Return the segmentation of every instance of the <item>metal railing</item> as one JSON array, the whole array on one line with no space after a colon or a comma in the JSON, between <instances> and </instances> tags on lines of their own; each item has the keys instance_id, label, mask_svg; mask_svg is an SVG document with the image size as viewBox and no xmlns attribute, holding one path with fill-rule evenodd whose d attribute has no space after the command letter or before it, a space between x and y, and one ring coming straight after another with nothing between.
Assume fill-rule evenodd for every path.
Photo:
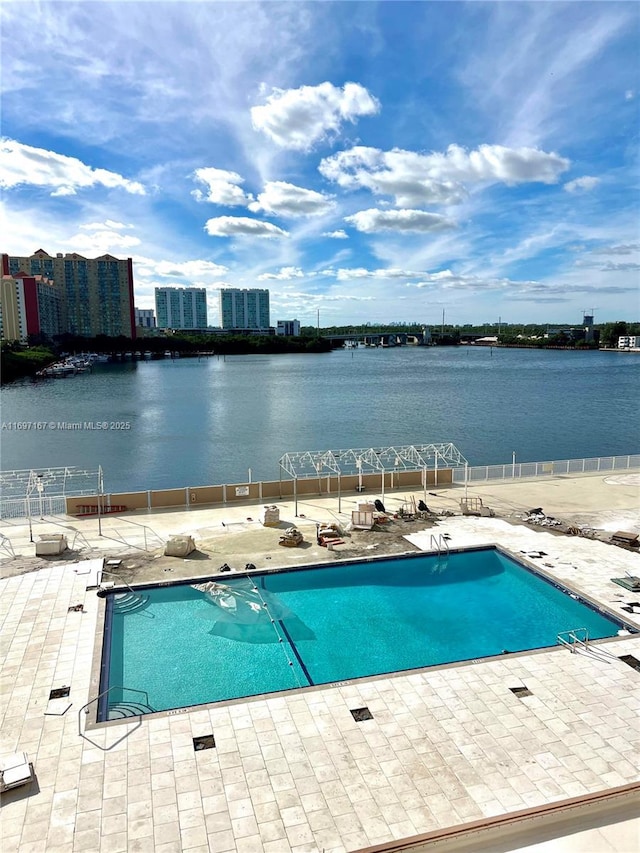
<instances>
[{"instance_id":1,"label":"metal railing","mask_svg":"<svg viewBox=\"0 0 640 853\"><path fill-rule=\"evenodd\" d=\"M117 520L118 525L124 523L132 525L140 531L143 538L144 545L139 545L125 538L120 531L111 525L107 527L103 527L103 538L111 538L123 544L140 550L147 551L151 550L149 539L153 545L154 539L156 543L152 549L165 546L165 542L150 526L119 516Z\"/></svg>"},{"instance_id":2,"label":"metal railing","mask_svg":"<svg viewBox=\"0 0 640 853\"><path fill-rule=\"evenodd\" d=\"M62 496L48 496L33 496L26 498L3 498L0 502L0 518L5 519L30 517L37 519L46 516L66 514L66 498Z\"/></svg>"},{"instance_id":3,"label":"metal railing","mask_svg":"<svg viewBox=\"0 0 640 853\"><path fill-rule=\"evenodd\" d=\"M570 648L570 650L573 654L578 648L589 649L589 636L586 628L577 628L569 631L561 632L557 635L557 642Z\"/></svg>"},{"instance_id":4,"label":"metal railing","mask_svg":"<svg viewBox=\"0 0 640 853\"><path fill-rule=\"evenodd\" d=\"M449 551L449 545L447 539L441 534L437 535L431 534L430 537L430 549L437 552L439 556L444 552L448 557Z\"/></svg>"},{"instance_id":5,"label":"metal railing","mask_svg":"<svg viewBox=\"0 0 640 853\"><path fill-rule=\"evenodd\" d=\"M466 468L466 479L468 483L491 480L506 480L576 474L621 471L640 468L640 454L630 454L632 455L549 461L543 462L509 463L498 465L475 466ZM465 469L453 468L452 473L454 483L465 484Z\"/></svg>"}]
</instances>

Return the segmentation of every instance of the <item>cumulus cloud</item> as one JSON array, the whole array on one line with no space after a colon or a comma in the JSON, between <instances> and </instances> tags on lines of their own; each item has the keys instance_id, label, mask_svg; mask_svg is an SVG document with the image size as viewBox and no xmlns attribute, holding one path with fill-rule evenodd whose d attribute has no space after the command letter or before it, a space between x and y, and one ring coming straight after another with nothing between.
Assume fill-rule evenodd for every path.
<instances>
[{"instance_id":1,"label":"cumulus cloud","mask_svg":"<svg viewBox=\"0 0 640 853\"><path fill-rule=\"evenodd\" d=\"M193 260L182 262L164 261L153 262L153 274L163 277L195 279L201 279L209 277L216 277L224 274L228 271L228 267L208 261L200 260Z\"/></svg>"},{"instance_id":2,"label":"cumulus cloud","mask_svg":"<svg viewBox=\"0 0 640 853\"><path fill-rule=\"evenodd\" d=\"M358 117L376 114L380 108L378 100L370 94L366 88L356 83L347 83L341 88L327 82L314 86L303 86L297 89L282 90L276 88L268 97L265 104L251 107L252 127L264 133L280 147L306 151L311 149L316 142L337 135L346 120L354 124Z\"/></svg>"},{"instance_id":3,"label":"cumulus cloud","mask_svg":"<svg viewBox=\"0 0 640 853\"><path fill-rule=\"evenodd\" d=\"M265 183L263 192L257 196L257 200L248 205L249 209L253 212L263 211L268 214L291 217L323 215L331 210L335 205L333 197L322 193L300 187L283 181L270 181Z\"/></svg>"},{"instance_id":4,"label":"cumulus cloud","mask_svg":"<svg viewBox=\"0 0 640 853\"><path fill-rule=\"evenodd\" d=\"M258 276L258 280L262 281L267 280L271 280L286 281L304 277L304 273L300 268L291 266L281 268L279 272L275 273L265 273Z\"/></svg>"},{"instance_id":5,"label":"cumulus cloud","mask_svg":"<svg viewBox=\"0 0 640 853\"><path fill-rule=\"evenodd\" d=\"M198 201L204 201L227 206L246 206L254 197L250 194L246 194L239 185L245 180L235 172L209 167L205 167L194 170L193 177L196 181L205 185L207 189L205 193L198 189L192 191L191 195Z\"/></svg>"},{"instance_id":6,"label":"cumulus cloud","mask_svg":"<svg viewBox=\"0 0 640 853\"><path fill-rule=\"evenodd\" d=\"M322 236L326 238L337 239L348 239L348 235L342 228L337 230L323 233Z\"/></svg>"},{"instance_id":7,"label":"cumulus cloud","mask_svg":"<svg viewBox=\"0 0 640 853\"><path fill-rule=\"evenodd\" d=\"M141 244L140 239L132 235L124 235L112 230L103 229L90 232L81 232L72 236L65 241L66 245L74 251L91 256L97 256L114 251L123 252Z\"/></svg>"},{"instance_id":8,"label":"cumulus cloud","mask_svg":"<svg viewBox=\"0 0 640 853\"><path fill-rule=\"evenodd\" d=\"M456 227L454 222L443 215L417 210L408 209L396 210L380 210L375 208L357 212L344 218L359 231L366 233L372 233L380 231L421 232L432 232Z\"/></svg>"},{"instance_id":9,"label":"cumulus cloud","mask_svg":"<svg viewBox=\"0 0 640 853\"><path fill-rule=\"evenodd\" d=\"M283 237L288 236L288 232L269 222L243 217L223 216L210 219L205 223L205 230L209 235L222 237L229 236L250 236L262 238Z\"/></svg>"},{"instance_id":10,"label":"cumulus cloud","mask_svg":"<svg viewBox=\"0 0 640 853\"><path fill-rule=\"evenodd\" d=\"M40 186L51 189L51 195L60 196L76 194L76 190L97 186L101 186L109 189L120 188L132 194L146 194L142 183L130 180L117 173L103 169L95 169L85 164L81 160L44 149L26 145L12 139L4 138L0 142L0 186L7 189L22 185Z\"/></svg>"},{"instance_id":11,"label":"cumulus cloud","mask_svg":"<svg viewBox=\"0 0 640 853\"><path fill-rule=\"evenodd\" d=\"M592 176L582 176L564 184L564 188L567 192L574 193L581 191L589 191L596 187L600 182L600 178Z\"/></svg>"},{"instance_id":12,"label":"cumulus cloud","mask_svg":"<svg viewBox=\"0 0 640 853\"><path fill-rule=\"evenodd\" d=\"M511 185L528 182L556 183L560 174L569 168L570 162L557 154L524 147L515 149L497 145L482 145L470 152L458 145L450 145L445 152L433 152L425 154L399 149L388 151L362 146L357 146L323 159L318 168L323 176L345 188L365 188L377 195L393 195L396 206L409 206L427 204L453 204L462 202L466 195L465 183L492 183L499 182Z\"/></svg>"}]
</instances>

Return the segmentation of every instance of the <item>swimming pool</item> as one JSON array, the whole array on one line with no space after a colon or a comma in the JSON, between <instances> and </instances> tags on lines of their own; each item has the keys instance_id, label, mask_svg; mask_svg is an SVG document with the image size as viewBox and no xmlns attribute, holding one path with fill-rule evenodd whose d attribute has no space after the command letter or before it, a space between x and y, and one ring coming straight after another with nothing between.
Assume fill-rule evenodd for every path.
<instances>
[{"instance_id":1,"label":"swimming pool","mask_svg":"<svg viewBox=\"0 0 640 853\"><path fill-rule=\"evenodd\" d=\"M199 584L179 583L137 589L135 598L130 594L108 595L102 661L101 692L111 688L99 711L100 721L123 716L132 707L139 712L159 711L431 666L556 645L558 633L584 627L592 640L616 635L622 623L601 613L494 548L454 552L448 556L422 555L240 576L227 575Z\"/></svg>"}]
</instances>

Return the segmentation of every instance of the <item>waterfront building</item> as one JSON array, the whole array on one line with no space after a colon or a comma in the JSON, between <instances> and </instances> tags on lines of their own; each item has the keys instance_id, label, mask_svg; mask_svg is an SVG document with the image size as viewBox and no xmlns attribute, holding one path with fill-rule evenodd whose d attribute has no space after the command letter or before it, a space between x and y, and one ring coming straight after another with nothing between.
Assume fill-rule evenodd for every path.
<instances>
[{"instance_id":1,"label":"waterfront building","mask_svg":"<svg viewBox=\"0 0 640 853\"><path fill-rule=\"evenodd\" d=\"M292 320L277 320L276 334L286 336L300 336L300 322L296 319Z\"/></svg>"},{"instance_id":2,"label":"waterfront building","mask_svg":"<svg viewBox=\"0 0 640 853\"><path fill-rule=\"evenodd\" d=\"M28 276L22 272L14 275L3 275L0 284L0 338L4 340L18 340L25 343L31 338L40 336L51 339L63 331L62 316L62 297L60 289L56 287L53 281L43 276Z\"/></svg>"},{"instance_id":3,"label":"waterfront building","mask_svg":"<svg viewBox=\"0 0 640 853\"><path fill-rule=\"evenodd\" d=\"M14 276L21 272L29 276L42 276L51 280L60 292L62 332L88 337L93 337L98 335L135 337L132 258L118 259L108 253L92 260L76 253L58 254L54 257L40 249L30 256L18 256L2 255L2 274Z\"/></svg>"},{"instance_id":4,"label":"waterfront building","mask_svg":"<svg viewBox=\"0 0 640 853\"><path fill-rule=\"evenodd\" d=\"M134 310L136 327L139 328L151 329L156 327L156 318L153 309L140 309L136 307Z\"/></svg>"},{"instance_id":5,"label":"waterfront building","mask_svg":"<svg viewBox=\"0 0 640 853\"><path fill-rule=\"evenodd\" d=\"M628 336L620 336L618 339L618 349L636 349L640 348L640 336L626 335Z\"/></svg>"},{"instance_id":6,"label":"waterfront building","mask_svg":"<svg viewBox=\"0 0 640 853\"><path fill-rule=\"evenodd\" d=\"M243 289L225 288L220 291L220 315L223 330L261 330L268 331L270 326L269 289Z\"/></svg>"},{"instance_id":7,"label":"waterfront building","mask_svg":"<svg viewBox=\"0 0 640 853\"><path fill-rule=\"evenodd\" d=\"M167 329L183 329L195 330L207 327L207 316L206 289L193 287L163 287L155 289L157 327Z\"/></svg>"}]
</instances>

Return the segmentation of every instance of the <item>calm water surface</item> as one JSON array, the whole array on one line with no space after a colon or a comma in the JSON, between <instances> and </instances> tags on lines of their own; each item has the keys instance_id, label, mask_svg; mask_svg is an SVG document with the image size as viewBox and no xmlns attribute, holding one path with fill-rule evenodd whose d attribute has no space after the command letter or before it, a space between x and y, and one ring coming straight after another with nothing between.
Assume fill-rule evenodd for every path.
<instances>
[{"instance_id":1,"label":"calm water surface","mask_svg":"<svg viewBox=\"0 0 640 853\"><path fill-rule=\"evenodd\" d=\"M472 464L510 463L515 450L519 462L637 453L639 417L638 386L640 358L630 354L456 347L341 350L325 355L277 355L152 361L97 367L93 373L68 378L14 383L2 389L2 422L126 422L131 429L100 431L82 430L2 431L2 469L103 465L107 492L245 481L250 467L254 479L279 479L278 459L286 452L451 441Z\"/></svg>"}]
</instances>

